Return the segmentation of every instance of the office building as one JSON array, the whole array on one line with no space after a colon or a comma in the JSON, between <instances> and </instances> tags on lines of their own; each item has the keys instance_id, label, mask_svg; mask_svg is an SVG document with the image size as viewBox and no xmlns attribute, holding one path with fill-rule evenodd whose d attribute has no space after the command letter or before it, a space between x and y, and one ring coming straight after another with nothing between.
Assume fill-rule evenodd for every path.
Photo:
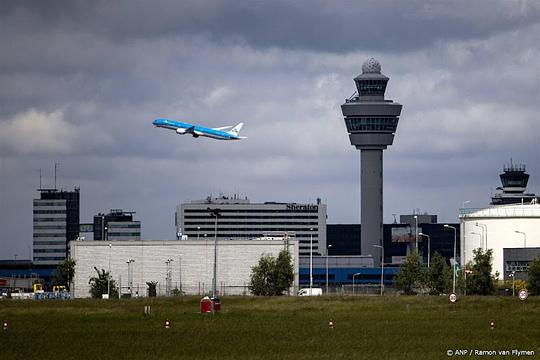
<instances>
[{"instance_id":1,"label":"office building","mask_svg":"<svg viewBox=\"0 0 540 360\"><path fill-rule=\"evenodd\" d=\"M379 266L381 258L381 247L383 243L383 150L392 145L402 107L402 105L383 98L389 78L381 73L381 64L376 60L371 58L362 65L362 74L354 79L358 91L341 106L351 145L355 146L360 151L361 161L361 227L361 248L362 254L373 254L375 265Z\"/></svg>"},{"instance_id":2,"label":"office building","mask_svg":"<svg viewBox=\"0 0 540 360\"><path fill-rule=\"evenodd\" d=\"M112 241L127 240L141 240L141 221L133 221L133 214L136 212L126 212L121 209L111 209L109 214L99 214L94 216L93 231L94 240Z\"/></svg>"},{"instance_id":3,"label":"office building","mask_svg":"<svg viewBox=\"0 0 540 360\"><path fill-rule=\"evenodd\" d=\"M176 220L178 238L192 240L206 240L214 236L216 223L216 218L209 213L208 209L219 209L220 216L217 217L217 238L225 240L252 240L266 237L270 233L280 233L285 236L294 235L295 239L299 241L299 251L301 256L309 256L312 245L314 255L326 255L326 205L319 200L314 204L283 203L277 202L252 203L246 198L242 199L223 197L213 198L209 197L206 199L182 204L177 207Z\"/></svg>"},{"instance_id":4,"label":"office building","mask_svg":"<svg viewBox=\"0 0 540 360\"><path fill-rule=\"evenodd\" d=\"M68 245L69 241L74 240L79 236L79 207L80 197L79 188L75 188L74 191L66 191L54 189L39 189L40 193L40 199L33 199L33 262L37 265L57 265L65 259L68 253Z\"/></svg>"}]
</instances>

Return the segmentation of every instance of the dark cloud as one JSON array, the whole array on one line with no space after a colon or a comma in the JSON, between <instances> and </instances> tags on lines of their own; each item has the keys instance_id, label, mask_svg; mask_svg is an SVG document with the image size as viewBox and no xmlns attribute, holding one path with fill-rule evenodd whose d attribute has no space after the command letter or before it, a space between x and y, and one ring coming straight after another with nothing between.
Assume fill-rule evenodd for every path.
<instances>
[{"instance_id":1,"label":"dark cloud","mask_svg":"<svg viewBox=\"0 0 540 360\"><path fill-rule=\"evenodd\" d=\"M203 34L218 42L240 41L254 47L273 47L330 52L345 52L363 49L373 51L408 51L426 47L438 41L479 38L539 21L540 7L534 0L515 3L504 1L455 1L451 2L399 1L377 1L373 0L358 2L348 1L330 2L321 0L315 1L166 1L154 2L150 7L147 1L96 1L89 3L84 1L26 2L7 5L3 17L8 26L16 26L24 32L31 32L44 29L48 32L63 31L89 33L122 41L130 41L137 38L156 38L175 34L194 35Z\"/></svg>"},{"instance_id":2,"label":"dark cloud","mask_svg":"<svg viewBox=\"0 0 540 360\"><path fill-rule=\"evenodd\" d=\"M81 219L89 222L95 213L117 208L136 211L143 224L143 238L174 238L174 207L181 202L236 191L254 201L314 201L318 196L327 201L330 222L357 222L359 217L359 153L349 145L339 106L354 90L353 78L361 72L361 63L372 55L381 61L384 73L390 77L387 96L405 105L394 145L385 152L385 221L392 221L391 213L405 213L417 208L439 214L442 221L456 221L457 208L467 199L479 207L487 204L491 187L499 186L497 175L508 158L527 163L531 178L531 191L540 192L540 131L537 119L540 89L538 4L534 2L361 2L223 2L219 1L159 2L66 1L62 2L3 2L0 15L0 187L7 190L0 192L0 258L25 253L32 240L31 206L39 180L37 169L43 168L44 182L51 185L53 162L61 162L59 181L64 189L81 186ZM234 143L190 138L152 127L151 122L156 117L169 117L215 127L244 122L247 140Z\"/></svg>"}]
</instances>

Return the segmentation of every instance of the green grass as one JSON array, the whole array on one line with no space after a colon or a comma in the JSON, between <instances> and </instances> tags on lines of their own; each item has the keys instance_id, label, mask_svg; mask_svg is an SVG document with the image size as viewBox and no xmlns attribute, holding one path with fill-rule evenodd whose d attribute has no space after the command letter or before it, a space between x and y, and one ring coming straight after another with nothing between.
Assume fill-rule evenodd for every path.
<instances>
[{"instance_id":1,"label":"green grass","mask_svg":"<svg viewBox=\"0 0 540 360\"><path fill-rule=\"evenodd\" d=\"M308 298L288 297L278 298L222 297L222 312L214 317L198 314L199 298L165 299L42 301L0 301L0 320L7 320L10 328L2 333L0 344L0 359L416 359L448 359L447 350L465 349L470 350L533 350L540 358L540 298L530 298L522 305L517 298L483 297L464 297L453 307L445 297L330 297ZM153 316L143 316L143 305L152 305ZM165 318L171 320L171 329L164 329ZM492 331L489 326L490 320L495 320L497 326ZM335 326L332 330L328 325L330 319L334 320Z\"/></svg>"}]
</instances>

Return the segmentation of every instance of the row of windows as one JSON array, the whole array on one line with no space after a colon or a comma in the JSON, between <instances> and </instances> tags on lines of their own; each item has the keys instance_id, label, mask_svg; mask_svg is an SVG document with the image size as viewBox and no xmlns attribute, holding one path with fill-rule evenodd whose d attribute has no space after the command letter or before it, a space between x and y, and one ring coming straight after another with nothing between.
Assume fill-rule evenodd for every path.
<instances>
[{"instance_id":1,"label":"row of windows","mask_svg":"<svg viewBox=\"0 0 540 360\"><path fill-rule=\"evenodd\" d=\"M65 257L34 257L34 261L61 261L65 260Z\"/></svg>"},{"instance_id":2,"label":"row of windows","mask_svg":"<svg viewBox=\"0 0 540 360\"><path fill-rule=\"evenodd\" d=\"M35 225L32 227L36 230L43 229L64 229L67 227L64 225Z\"/></svg>"},{"instance_id":3,"label":"row of windows","mask_svg":"<svg viewBox=\"0 0 540 360\"><path fill-rule=\"evenodd\" d=\"M224 222L218 220L218 225L234 225L238 226L253 225L265 225L263 226L272 225L297 225L299 226L302 225L318 227L318 222L262 222ZM188 221L184 223L185 226L190 225L201 225L201 223L199 222L192 221ZM207 222L206 226L212 225L212 222Z\"/></svg>"},{"instance_id":4,"label":"row of windows","mask_svg":"<svg viewBox=\"0 0 540 360\"><path fill-rule=\"evenodd\" d=\"M66 218L64 217L47 218L45 217L34 217L33 219L34 223L45 222L66 222Z\"/></svg>"},{"instance_id":5,"label":"row of windows","mask_svg":"<svg viewBox=\"0 0 540 360\"><path fill-rule=\"evenodd\" d=\"M33 245L37 246L38 245L65 245L65 241L35 241L34 240Z\"/></svg>"},{"instance_id":6,"label":"row of windows","mask_svg":"<svg viewBox=\"0 0 540 360\"><path fill-rule=\"evenodd\" d=\"M115 225L109 224L109 229L126 228L140 228L140 224L113 224Z\"/></svg>"},{"instance_id":7,"label":"row of windows","mask_svg":"<svg viewBox=\"0 0 540 360\"><path fill-rule=\"evenodd\" d=\"M293 210L281 209L267 209L269 210L261 209L220 209L220 213L289 213L287 214L294 213L318 213L318 209L316 205L311 205L316 208L308 209L297 209ZM206 209L184 209L184 213L202 213L209 214Z\"/></svg>"},{"instance_id":8,"label":"row of windows","mask_svg":"<svg viewBox=\"0 0 540 360\"><path fill-rule=\"evenodd\" d=\"M66 236L65 232L60 234L56 233L34 233L34 238L44 237L59 238L65 238Z\"/></svg>"},{"instance_id":9,"label":"row of windows","mask_svg":"<svg viewBox=\"0 0 540 360\"><path fill-rule=\"evenodd\" d=\"M233 230L240 231L248 231L257 232L261 235L261 232L274 232L272 231L278 232L295 231L297 236L301 236L299 232L305 232L301 235L304 236L310 236L310 232L305 233L308 231L304 228L259 228L261 227L255 228L244 228L240 229L234 228L233 229L221 228L217 228L218 233L225 231L229 231ZM214 233L215 229L214 227L206 227L208 228L201 227L201 229L190 227L185 227L184 230L185 232L200 233ZM313 230L312 234L314 237L317 236L317 232Z\"/></svg>"},{"instance_id":10,"label":"row of windows","mask_svg":"<svg viewBox=\"0 0 540 360\"><path fill-rule=\"evenodd\" d=\"M64 209L60 210L33 210L33 214L66 214L66 210Z\"/></svg>"},{"instance_id":11,"label":"row of windows","mask_svg":"<svg viewBox=\"0 0 540 360\"><path fill-rule=\"evenodd\" d=\"M359 117L346 117L345 120L347 129L349 132L358 131L385 131L394 132L397 127L398 119L394 117L371 118Z\"/></svg>"},{"instance_id":12,"label":"row of windows","mask_svg":"<svg viewBox=\"0 0 540 360\"><path fill-rule=\"evenodd\" d=\"M60 248L62 249L34 249L34 253L65 253L65 248Z\"/></svg>"},{"instance_id":13,"label":"row of windows","mask_svg":"<svg viewBox=\"0 0 540 360\"><path fill-rule=\"evenodd\" d=\"M234 233L229 234L225 233L219 233L218 231L217 237L220 238L238 239L255 238L263 237L263 233L244 233L240 234ZM199 238L201 239L205 237L210 239L214 237L214 232L212 231L204 234L202 232L200 233ZM313 241L315 244L316 240L314 240L318 237L316 233L315 233L313 235ZM198 235L188 234L183 234L185 235L189 235L190 237L191 238ZM297 234L296 238L302 237ZM309 235L306 235L305 237L309 238Z\"/></svg>"},{"instance_id":14,"label":"row of windows","mask_svg":"<svg viewBox=\"0 0 540 360\"><path fill-rule=\"evenodd\" d=\"M318 216L296 215L290 215L268 216L263 215L259 216L255 215L251 216L232 216L226 215L221 217L221 219L318 219ZM188 215L184 216L184 219L204 219L202 220L214 219L207 214L205 216L195 215Z\"/></svg>"},{"instance_id":15,"label":"row of windows","mask_svg":"<svg viewBox=\"0 0 540 360\"><path fill-rule=\"evenodd\" d=\"M62 206L60 207L65 207L66 205L65 201L63 202L37 202L35 200L33 205L36 207L43 207L48 206L57 207Z\"/></svg>"},{"instance_id":16,"label":"row of windows","mask_svg":"<svg viewBox=\"0 0 540 360\"><path fill-rule=\"evenodd\" d=\"M142 234L139 232L108 232L108 236L110 237L115 236L121 237L122 236L139 236Z\"/></svg>"}]
</instances>

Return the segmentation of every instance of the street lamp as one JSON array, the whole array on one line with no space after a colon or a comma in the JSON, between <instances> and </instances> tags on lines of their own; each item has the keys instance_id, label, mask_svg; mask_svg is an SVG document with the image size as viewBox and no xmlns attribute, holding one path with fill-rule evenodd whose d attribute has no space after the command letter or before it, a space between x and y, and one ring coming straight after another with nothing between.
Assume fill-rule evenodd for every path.
<instances>
[{"instance_id":1,"label":"street lamp","mask_svg":"<svg viewBox=\"0 0 540 360\"><path fill-rule=\"evenodd\" d=\"M133 259L128 259L126 262L128 266L128 287L130 292L130 296L132 296L133 292L133 276L132 271L133 269L131 264L136 261Z\"/></svg>"},{"instance_id":2,"label":"street lamp","mask_svg":"<svg viewBox=\"0 0 540 360\"><path fill-rule=\"evenodd\" d=\"M516 295L515 294L515 288L514 284L515 278L515 271L511 271L513 272L510 274L509 273L509 277L512 277L512 296Z\"/></svg>"},{"instance_id":3,"label":"street lamp","mask_svg":"<svg viewBox=\"0 0 540 360\"><path fill-rule=\"evenodd\" d=\"M427 267L430 268L430 236L421 232L418 235L427 237L428 241L428 250L427 263Z\"/></svg>"},{"instance_id":4,"label":"street lamp","mask_svg":"<svg viewBox=\"0 0 540 360\"><path fill-rule=\"evenodd\" d=\"M356 295L355 278L355 277L361 275L361 273L357 273L353 274L353 295Z\"/></svg>"},{"instance_id":5,"label":"street lamp","mask_svg":"<svg viewBox=\"0 0 540 360\"><path fill-rule=\"evenodd\" d=\"M484 249L487 251L488 242L487 225L476 222L475 225L482 228L483 240L484 240L483 243L485 247Z\"/></svg>"},{"instance_id":6,"label":"street lamp","mask_svg":"<svg viewBox=\"0 0 540 360\"><path fill-rule=\"evenodd\" d=\"M166 267L166 295L169 296L170 296L172 287L172 271L171 273L172 264L171 264L174 260L171 258L170 258L165 261Z\"/></svg>"},{"instance_id":7,"label":"street lamp","mask_svg":"<svg viewBox=\"0 0 540 360\"><path fill-rule=\"evenodd\" d=\"M112 245L113 244L109 243L108 269L107 287L107 297L109 300L110 296L110 275L111 267L110 263L111 259L111 251Z\"/></svg>"},{"instance_id":8,"label":"street lamp","mask_svg":"<svg viewBox=\"0 0 540 360\"><path fill-rule=\"evenodd\" d=\"M523 235L524 237L524 248L526 248L526 233L516 230L515 229L515 233L519 233Z\"/></svg>"},{"instance_id":9,"label":"street lamp","mask_svg":"<svg viewBox=\"0 0 540 360\"><path fill-rule=\"evenodd\" d=\"M446 228L450 228L454 230L454 250L453 255L454 259L453 270L453 292L455 295L456 276L456 261L457 263L456 255L456 251L457 233L457 229L454 227L447 224L445 224L444 227Z\"/></svg>"},{"instance_id":10,"label":"street lamp","mask_svg":"<svg viewBox=\"0 0 540 360\"><path fill-rule=\"evenodd\" d=\"M215 217L215 221L214 244L214 258L213 281L212 295L211 304L211 309L213 316L215 312L215 307L214 302L216 297L217 267L217 225L218 219L221 215L220 213L221 209L217 208L212 209L208 207L207 210L209 213L209 215Z\"/></svg>"},{"instance_id":11,"label":"street lamp","mask_svg":"<svg viewBox=\"0 0 540 360\"><path fill-rule=\"evenodd\" d=\"M182 259L181 257L185 254L179 254L179 285L180 295L184 294L183 293L182 284Z\"/></svg>"},{"instance_id":12,"label":"street lamp","mask_svg":"<svg viewBox=\"0 0 540 360\"><path fill-rule=\"evenodd\" d=\"M310 290L310 294L312 294L313 280L313 230L315 229L311 228L310 229L310 262L309 275L310 281L309 286Z\"/></svg>"},{"instance_id":13,"label":"street lamp","mask_svg":"<svg viewBox=\"0 0 540 360\"><path fill-rule=\"evenodd\" d=\"M328 259L329 253L328 255L329 250L332 246L330 243L327 247L326 260L326 294L328 294L328 288L329 278L328 263Z\"/></svg>"},{"instance_id":14,"label":"street lamp","mask_svg":"<svg viewBox=\"0 0 540 360\"><path fill-rule=\"evenodd\" d=\"M381 297L383 295L384 281L384 247L380 245L371 245L374 247L380 248L382 249L381 264L381 286L380 293Z\"/></svg>"},{"instance_id":15,"label":"street lamp","mask_svg":"<svg viewBox=\"0 0 540 360\"><path fill-rule=\"evenodd\" d=\"M415 239L416 251L419 252L418 241L418 216L416 215L414 215L415 223Z\"/></svg>"},{"instance_id":16,"label":"street lamp","mask_svg":"<svg viewBox=\"0 0 540 360\"><path fill-rule=\"evenodd\" d=\"M197 227L197 240L199 240L200 228L202 227L198 226Z\"/></svg>"}]
</instances>

